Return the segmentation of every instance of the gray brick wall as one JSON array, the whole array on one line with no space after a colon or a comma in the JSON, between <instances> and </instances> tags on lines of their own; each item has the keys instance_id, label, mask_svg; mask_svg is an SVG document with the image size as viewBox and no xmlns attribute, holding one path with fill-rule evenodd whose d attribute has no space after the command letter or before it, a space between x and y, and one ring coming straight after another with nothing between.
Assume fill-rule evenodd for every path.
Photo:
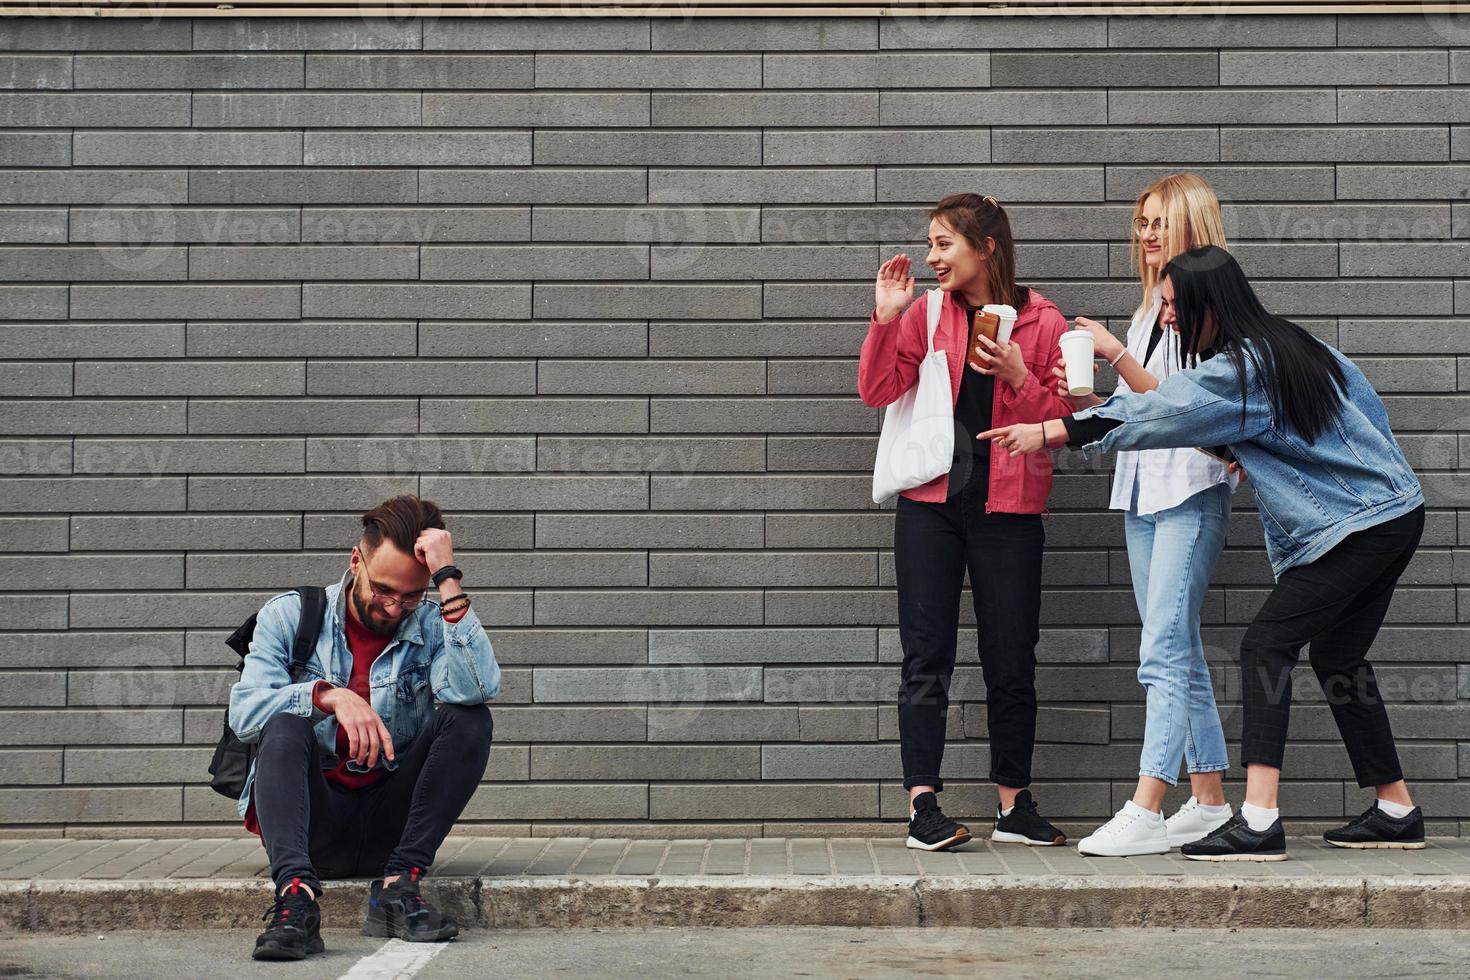
<instances>
[{"instance_id":1,"label":"gray brick wall","mask_svg":"<svg viewBox=\"0 0 1470 980\"><path fill-rule=\"evenodd\" d=\"M1019 239L1020 274L1063 307L1123 327L1138 295L1127 269L1126 222L1133 195L1159 173L1193 168L1219 188L1233 245L1270 305L1356 358L1378 386L1431 499L1428 528L1375 652L1414 790L1441 833L1470 820L1470 516L1462 461L1470 448L1470 39L1444 17L1220 16L1139 18L434 20L23 18L0 23L0 674L0 832L230 825L234 809L200 784L232 673L222 637L272 592L299 580L335 581L361 510L396 491L420 491L448 509L468 580L506 670L489 774L467 817L515 833L719 835L890 832L904 813L893 702L898 670L891 511L868 501L869 469L881 418L855 396L855 363L879 256L922 250L925 208L946 192L976 189L1008 204ZM1048 526L1037 765L1044 808L1074 828L1099 822L1131 791L1143 729L1136 623L1119 516L1105 511L1111 470L1063 453ZM1237 642L1271 580L1247 489L1205 607L1206 638L1230 738L1239 734ZM1303 672L1282 806L1297 820L1329 822L1364 805L1315 683ZM972 612L966 602L947 764L957 815L983 817L988 749Z\"/></svg>"}]
</instances>

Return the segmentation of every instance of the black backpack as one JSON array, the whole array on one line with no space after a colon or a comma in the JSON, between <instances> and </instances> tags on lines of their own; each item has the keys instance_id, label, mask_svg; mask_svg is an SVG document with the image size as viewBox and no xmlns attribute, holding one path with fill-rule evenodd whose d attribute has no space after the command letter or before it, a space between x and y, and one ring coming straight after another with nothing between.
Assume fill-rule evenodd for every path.
<instances>
[{"instance_id":1,"label":"black backpack","mask_svg":"<svg viewBox=\"0 0 1470 980\"><path fill-rule=\"evenodd\" d=\"M216 746L209 768L211 788L222 795L238 801L256 754L257 745L242 743L230 727L228 712L226 708L222 734ZM294 589L302 596L302 609L293 644L290 673L293 680L310 657L323 623L326 605L324 588L317 586L304 586ZM253 614L225 640L226 644L241 656L235 670L242 672L259 614Z\"/></svg>"}]
</instances>

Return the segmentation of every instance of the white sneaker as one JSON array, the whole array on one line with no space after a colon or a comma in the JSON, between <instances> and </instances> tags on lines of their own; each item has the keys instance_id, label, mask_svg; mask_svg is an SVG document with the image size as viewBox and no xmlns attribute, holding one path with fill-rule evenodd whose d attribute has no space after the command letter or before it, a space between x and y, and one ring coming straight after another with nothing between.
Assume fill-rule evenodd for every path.
<instances>
[{"instance_id":1,"label":"white sneaker","mask_svg":"<svg viewBox=\"0 0 1470 980\"><path fill-rule=\"evenodd\" d=\"M1181 806L1177 812L1166 819L1168 842L1172 848L1199 841L1226 823L1233 815L1233 809L1228 808L1224 815L1216 818L1207 817L1201 810L1197 798L1193 796Z\"/></svg>"},{"instance_id":2,"label":"white sneaker","mask_svg":"<svg viewBox=\"0 0 1470 980\"><path fill-rule=\"evenodd\" d=\"M1079 854L1095 856L1133 856L1151 854L1166 854L1170 848L1166 826L1161 814L1154 814L1129 801L1109 822L1078 843Z\"/></svg>"}]
</instances>

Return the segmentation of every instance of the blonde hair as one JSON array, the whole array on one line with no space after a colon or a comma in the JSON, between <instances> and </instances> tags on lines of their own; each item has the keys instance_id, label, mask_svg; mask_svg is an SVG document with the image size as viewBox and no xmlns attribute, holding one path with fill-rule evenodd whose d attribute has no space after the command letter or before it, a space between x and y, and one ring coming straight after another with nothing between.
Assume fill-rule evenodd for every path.
<instances>
[{"instance_id":1,"label":"blonde hair","mask_svg":"<svg viewBox=\"0 0 1470 980\"><path fill-rule=\"evenodd\" d=\"M1167 175L1157 180L1144 189L1137 198L1130 223L1130 262L1139 275L1142 286L1142 307L1146 309L1152 302L1152 293L1162 270L1172 259L1192 248L1212 245L1228 250L1219 201L1213 189L1205 179L1194 173L1182 172ZM1182 230L1183 234L1165 233L1162 259L1156 268L1146 264L1138 235L1133 232L1133 224L1142 216L1145 201L1155 193L1161 198L1163 219L1171 232Z\"/></svg>"}]
</instances>

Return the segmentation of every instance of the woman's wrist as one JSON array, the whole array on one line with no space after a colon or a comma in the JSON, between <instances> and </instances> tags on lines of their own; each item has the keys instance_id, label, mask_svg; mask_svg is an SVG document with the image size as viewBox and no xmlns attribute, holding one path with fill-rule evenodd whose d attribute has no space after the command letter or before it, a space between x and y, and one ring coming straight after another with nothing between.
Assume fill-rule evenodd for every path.
<instances>
[{"instance_id":1,"label":"woman's wrist","mask_svg":"<svg viewBox=\"0 0 1470 980\"><path fill-rule=\"evenodd\" d=\"M1109 366L1116 368L1123 358L1129 355L1129 351L1125 348L1117 353L1113 358L1108 359Z\"/></svg>"},{"instance_id":2,"label":"woman's wrist","mask_svg":"<svg viewBox=\"0 0 1470 980\"><path fill-rule=\"evenodd\" d=\"M1044 447L1049 448L1064 445L1067 441L1068 435L1064 420L1059 419L1043 421L1042 426L1042 441Z\"/></svg>"}]
</instances>

